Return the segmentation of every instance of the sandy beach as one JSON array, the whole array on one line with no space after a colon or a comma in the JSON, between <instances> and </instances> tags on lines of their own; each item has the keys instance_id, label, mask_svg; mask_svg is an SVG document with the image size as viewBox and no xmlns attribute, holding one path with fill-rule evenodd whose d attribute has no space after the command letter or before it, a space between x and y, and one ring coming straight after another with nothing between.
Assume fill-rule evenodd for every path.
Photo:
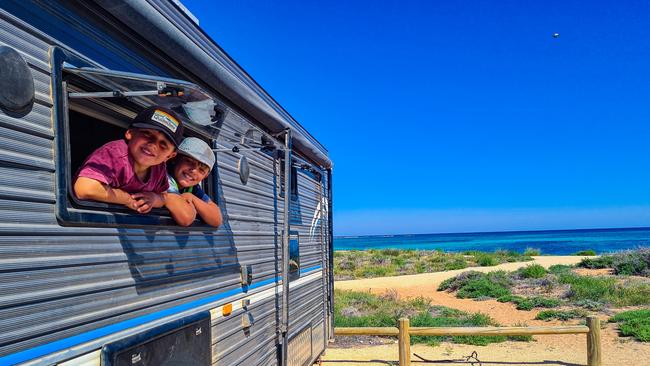
<instances>
[{"instance_id":1,"label":"sandy beach","mask_svg":"<svg viewBox=\"0 0 650 366\"><path fill-rule=\"evenodd\" d=\"M422 296L431 300L433 304L445 306L469 312L481 312L489 315L504 326L524 323L528 325L545 325L578 324L579 320L566 322L534 320L539 310L527 311L517 310L512 303L500 303L495 300L477 301L470 299L458 299L453 294L435 291L441 281L471 270L486 272L498 270L512 271L532 263L537 263L547 268L555 264L574 264L580 261L583 257L571 256L540 256L529 262L507 263L491 267L477 267L451 271L401 276L342 281L335 282L335 288L358 291L368 291L379 294L394 290L402 298ZM481 346L462 345L445 342L436 347L419 344L412 346L412 352L430 360L458 361L475 351L484 365L586 365L586 339L584 335L556 335L554 336L535 336L533 342L507 342ZM609 314L598 314L603 322L602 340L604 365L646 365L650 356L650 344L638 342L632 339L618 336L615 324L606 323ZM352 348L338 348L335 341L330 346L324 358L324 364L341 365L385 365L397 361L397 344L389 344L372 346L361 344ZM419 361L418 357L412 356L412 364L427 364Z\"/></svg>"}]
</instances>

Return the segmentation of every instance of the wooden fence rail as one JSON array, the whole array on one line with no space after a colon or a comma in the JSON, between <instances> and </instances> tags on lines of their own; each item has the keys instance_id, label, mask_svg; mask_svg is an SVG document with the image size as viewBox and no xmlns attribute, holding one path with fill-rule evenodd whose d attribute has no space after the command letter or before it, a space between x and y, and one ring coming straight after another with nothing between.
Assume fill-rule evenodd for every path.
<instances>
[{"instance_id":1,"label":"wooden fence rail","mask_svg":"<svg viewBox=\"0 0 650 366\"><path fill-rule=\"evenodd\" d=\"M410 366L410 336L513 336L536 335L587 334L587 366L601 366L601 360L602 356L600 336L600 320L594 316L588 316L585 326L547 326L525 327L410 327L409 319L403 318L399 320L399 327L361 327L355 328L349 327L335 328L335 335L340 336L398 336L399 356L399 366Z\"/></svg>"}]
</instances>

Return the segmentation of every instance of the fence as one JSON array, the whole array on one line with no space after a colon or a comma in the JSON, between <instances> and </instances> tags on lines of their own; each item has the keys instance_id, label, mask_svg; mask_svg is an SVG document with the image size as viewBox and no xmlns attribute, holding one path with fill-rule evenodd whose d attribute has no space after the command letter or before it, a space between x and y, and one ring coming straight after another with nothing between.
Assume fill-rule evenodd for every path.
<instances>
[{"instance_id":1,"label":"fence","mask_svg":"<svg viewBox=\"0 0 650 366\"><path fill-rule=\"evenodd\" d=\"M600 320L594 316L590 316L585 319L587 326L549 326L527 327L410 327L409 319L405 318L399 319L399 327L383 327L335 328L335 335L340 336L370 335L379 336L397 336L399 349L399 366L411 366L410 336L499 336L557 335L564 334L587 334L587 366L601 366L601 360L602 354L600 336Z\"/></svg>"}]
</instances>

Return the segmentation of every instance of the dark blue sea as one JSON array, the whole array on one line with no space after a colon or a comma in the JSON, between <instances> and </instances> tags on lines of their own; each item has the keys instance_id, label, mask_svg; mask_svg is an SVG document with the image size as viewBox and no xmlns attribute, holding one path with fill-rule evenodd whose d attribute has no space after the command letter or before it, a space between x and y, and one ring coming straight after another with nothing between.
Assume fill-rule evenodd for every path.
<instances>
[{"instance_id":1,"label":"dark blue sea","mask_svg":"<svg viewBox=\"0 0 650 366\"><path fill-rule=\"evenodd\" d=\"M460 252L470 250L488 251L503 250L511 250L522 252L527 248L539 249L542 254L555 255L566 255L589 249L595 250L598 254L650 246L650 228L635 228L631 229L564 230L560 231L497 232L483 233L431 234L366 236L340 236L334 238L334 250L345 250L386 249L384 248L401 249L440 250L452 252Z\"/></svg>"}]
</instances>

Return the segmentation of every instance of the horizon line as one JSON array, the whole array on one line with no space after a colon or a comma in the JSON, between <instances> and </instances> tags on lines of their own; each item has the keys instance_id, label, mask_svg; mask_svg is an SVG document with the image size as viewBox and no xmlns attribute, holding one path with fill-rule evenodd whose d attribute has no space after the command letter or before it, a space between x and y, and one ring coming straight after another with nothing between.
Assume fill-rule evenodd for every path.
<instances>
[{"instance_id":1,"label":"horizon line","mask_svg":"<svg viewBox=\"0 0 650 366\"><path fill-rule=\"evenodd\" d=\"M516 230L494 231L457 232L420 233L392 234L355 235L334 235L333 238L349 238L372 237L410 236L431 235L474 235L485 234L508 233L514 234L515 233L530 233L535 232L539 233L550 232L563 232L586 231L603 231L626 230L639 230L650 229L650 227L640 226L642 227L625 227L593 228L562 229L529 230Z\"/></svg>"}]
</instances>

